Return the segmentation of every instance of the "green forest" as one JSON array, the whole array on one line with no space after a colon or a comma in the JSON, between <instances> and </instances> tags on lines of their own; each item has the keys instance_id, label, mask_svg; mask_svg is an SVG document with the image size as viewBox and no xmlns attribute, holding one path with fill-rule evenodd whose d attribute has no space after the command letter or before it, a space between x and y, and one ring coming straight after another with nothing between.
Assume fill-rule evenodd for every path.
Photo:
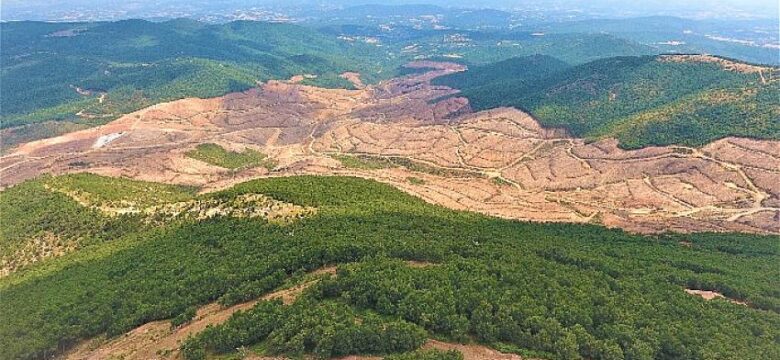
<instances>
[{"instance_id":1,"label":"green forest","mask_svg":"<svg viewBox=\"0 0 780 360\"><path fill-rule=\"evenodd\" d=\"M738 234L666 234L642 236L592 225L526 223L437 207L378 182L356 178L303 176L249 181L220 192L197 195L197 189L82 174L40 178L4 190L0 199L2 256L50 231L76 240L79 249L23 267L0 280L0 359L47 359L90 337L119 335L149 321L171 319L174 325L189 321L197 307L214 302L234 305L291 285L326 266L337 266L335 275L324 275L291 304L267 300L187 340L182 348L188 360L233 353L240 347L259 354L310 355L322 358L352 354L388 355L390 359L460 359L460 354L418 349L426 339L483 344L503 351L545 359L780 359L779 237ZM286 202L318 209L315 213L284 225L259 219L219 217L204 220L172 219L164 223L144 223L134 214L106 214L95 207L85 208L83 204L162 204L192 199L231 199L247 194L261 194ZM727 298L708 300L685 293L685 288L717 291Z\"/></svg>"},{"instance_id":2,"label":"green forest","mask_svg":"<svg viewBox=\"0 0 780 360\"><path fill-rule=\"evenodd\" d=\"M478 110L504 106L512 106L528 111L545 126L566 128L572 135L592 139L616 137L623 148L638 148L647 146L676 144L698 146L726 136L737 136L768 139L780 139L780 85L777 69L771 69L764 74L729 71L711 63L677 62L660 61L656 56L608 58L570 67L555 59L535 57L514 59L495 64L474 67L466 72L435 79L435 83L458 88L470 100L472 107Z\"/></svg>"}]
</instances>

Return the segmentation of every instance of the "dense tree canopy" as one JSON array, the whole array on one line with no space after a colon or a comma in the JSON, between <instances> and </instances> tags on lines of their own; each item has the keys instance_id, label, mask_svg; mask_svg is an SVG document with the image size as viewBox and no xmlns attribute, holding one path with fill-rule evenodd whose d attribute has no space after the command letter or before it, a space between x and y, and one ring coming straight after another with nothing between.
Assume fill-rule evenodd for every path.
<instances>
[{"instance_id":1,"label":"dense tree canopy","mask_svg":"<svg viewBox=\"0 0 780 360\"><path fill-rule=\"evenodd\" d=\"M256 298L323 266L338 266L337 274L320 280L290 305L266 301L187 343L187 355L230 352L240 346L287 354L313 353L324 357L356 353L399 353L415 349L428 337L467 342L476 341L510 352L551 359L715 359L730 358L763 359L780 357L780 294L777 290L778 237L731 234L703 234L640 236L592 225L537 224L497 219L433 206L385 185L361 179L334 177L297 177L260 180L242 184L223 192L199 196L229 198L249 193L262 193L279 200L317 208L317 214L283 226L257 220L220 217L200 222L182 221L116 232L113 236L56 259L47 260L0 280L0 344L4 358L40 358L68 348L80 340L105 333L112 337L151 320L172 319L179 324L191 317L193 308L215 301L230 304ZM685 292L685 288L718 291L728 298L708 301ZM67 197L46 200L49 207L78 206ZM54 212L42 213L36 222L61 221ZM436 359L451 358L439 353L410 355ZM2 202L14 197L16 187L3 192ZM17 222L3 211L3 224ZM92 181L110 184L112 179L92 177ZM20 185L32 188L42 180Z\"/></svg>"}]
</instances>

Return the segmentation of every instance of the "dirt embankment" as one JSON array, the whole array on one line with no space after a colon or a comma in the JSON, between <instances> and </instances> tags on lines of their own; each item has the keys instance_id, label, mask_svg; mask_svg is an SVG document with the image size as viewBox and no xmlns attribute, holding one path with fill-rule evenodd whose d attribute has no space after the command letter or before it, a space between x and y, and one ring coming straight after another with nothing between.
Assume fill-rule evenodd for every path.
<instances>
[{"instance_id":1,"label":"dirt embankment","mask_svg":"<svg viewBox=\"0 0 780 360\"><path fill-rule=\"evenodd\" d=\"M739 300L733 299L727 297L722 294L715 291L704 290L690 289L684 289L685 292L691 295L699 296L706 300L723 299L727 300L732 303L745 306L748 306L748 303Z\"/></svg>"}]
</instances>

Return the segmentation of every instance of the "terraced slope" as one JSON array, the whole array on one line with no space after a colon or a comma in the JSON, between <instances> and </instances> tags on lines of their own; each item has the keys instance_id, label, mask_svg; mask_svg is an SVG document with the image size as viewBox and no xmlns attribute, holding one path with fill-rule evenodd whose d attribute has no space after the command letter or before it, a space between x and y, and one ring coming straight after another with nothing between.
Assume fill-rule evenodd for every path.
<instances>
[{"instance_id":1,"label":"terraced slope","mask_svg":"<svg viewBox=\"0 0 780 360\"><path fill-rule=\"evenodd\" d=\"M93 172L106 175L219 189L256 177L308 174L346 174L381 180L439 205L509 218L548 222L593 222L637 232L739 231L780 234L780 146L777 141L729 137L699 147L675 146L620 150L615 139L591 142L569 136L566 132L543 127L525 112L507 108L471 113L466 99L452 96L456 90L429 84L432 78L462 70L461 65L429 62L413 65L434 69L359 90L334 90L273 81L251 91L210 99L189 99L150 107L106 125L24 145L0 159L0 185L9 186L45 173ZM276 166L256 166L233 170L188 156L205 142L246 155L250 149L266 155Z\"/></svg>"},{"instance_id":2,"label":"terraced slope","mask_svg":"<svg viewBox=\"0 0 780 360\"><path fill-rule=\"evenodd\" d=\"M248 197L267 197L294 207L317 209L314 213L284 224L220 214L199 222L186 218L149 228L136 228L55 259L47 259L0 280L0 337L1 357L16 359L41 358L64 353L86 340L91 344L75 348L84 354L95 348L97 358L124 355L128 358L169 357L182 353L188 359L199 359L208 354L231 354L243 346L245 353L269 356L311 354L325 358L356 354L397 354L443 343L426 340L433 337L450 342L475 342L529 357L560 359L585 357L594 359L643 358L724 358L765 359L779 356L780 302L774 286L778 277L776 237L730 234L639 236L591 225L537 224L504 220L433 206L383 184L358 178L302 176L257 180L204 196L229 203ZM110 191L115 179L90 176L76 179ZM74 184L71 177L29 181L21 186ZM122 180L111 198L120 203L134 201ZM696 293L716 292L724 297L706 301ZM58 219L56 210L43 213L41 222ZM131 186L168 188L164 185L132 182ZM4 224L19 221L2 213ZM160 344L143 340L157 334ZM128 339L138 339L136 351ZM40 190L59 195L55 189Z\"/></svg>"},{"instance_id":3,"label":"terraced slope","mask_svg":"<svg viewBox=\"0 0 780 360\"><path fill-rule=\"evenodd\" d=\"M504 106L512 106L526 110L544 125L550 127L564 127L574 136L594 139L617 138L622 148L639 148L652 145L676 145L699 146L727 136L738 136L765 139L780 139L780 79L777 68L750 65L708 56L673 55L653 57L622 57L600 60L565 70L550 68L551 61L537 62L529 59L478 68L439 79L439 83L461 89L475 109L486 109Z\"/></svg>"}]
</instances>

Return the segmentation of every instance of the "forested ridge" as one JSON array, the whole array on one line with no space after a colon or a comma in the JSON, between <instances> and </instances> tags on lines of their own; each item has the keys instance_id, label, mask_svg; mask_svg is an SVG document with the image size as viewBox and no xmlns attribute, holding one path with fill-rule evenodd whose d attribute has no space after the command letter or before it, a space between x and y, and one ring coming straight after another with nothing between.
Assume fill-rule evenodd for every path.
<instances>
[{"instance_id":1,"label":"forested ridge","mask_svg":"<svg viewBox=\"0 0 780 360\"><path fill-rule=\"evenodd\" d=\"M531 86L533 81L541 80L553 74L565 70L571 66L567 63L552 56L544 55L534 55L522 57L516 57L501 61L471 68L465 72L454 73L432 80L435 84L448 86L459 89L469 89L489 85L497 87L501 85L522 86Z\"/></svg>"},{"instance_id":2,"label":"forested ridge","mask_svg":"<svg viewBox=\"0 0 780 360\"><path fill-rule=\"evenodd\" d=\"M0 279L0 358L20 359L44 358L66 350L80 341L103 334L114 337L151 320L172 319L178 324L188 321L196 307L216 301L228 305L260 297L290 281L327 266L337 266L337 274L323 277L290 305L267 300L186 342L184 350L188 358L234 352L238 346L266 354L313 354L324 358L349 354L400 354L415 350L429 337L458 342L478 342L505 351L546 359L767 359L780 357L780 310L778 237L737 234L676 234L641 236L591 225L543 224L504 220L433 206L383 184L358 178L305 176L251 181L217 193L196 195L192 189L86 175L41 178L5 190L0 197L1 222L18 230L12 236L4 232L2 241L23 244L44 231L69 228L74 221L86 225L69 231L84 245L77 251L36 263ZM119 204L131 200L162 203L198 198L229 199L257 192L281 201L318 209L315 213L288 224L274 224L263 220L219 217L198 221L184 219L140 226L134 214L108 217L82 210L77 220L54 211L82 206L56 189L83 190L97 204ZM418 351L394 358L457 359L454 354ZM685 288L716 291L728 298L708 301L685 292ZM117 230L98 238L89 228L107 223ZM20 217L8 215L12 206ZM410 267L409 260L423 265Z\"/></svg>"},{"instance_id":3,"label":"forested ridge","mask_svg":"<svg viewBox=\"0 0 780 360\"><path fill-rule=\"evenodd\" d=\"M554 60L540 61L526 58L473 68L462 74L451 74L433 82L461 89L476 110L505 106L512 106L528 111L545 126L567 128L574 136L589 138L616 137L624 148L677 144L698 146L729 135L765 139L780 139L780 84L776 68L768 68L763 74L729 71L714 63L664 61L655 56L619 57L603 59L572 67L553 66Z\"/></svg>"}]
</instances>

